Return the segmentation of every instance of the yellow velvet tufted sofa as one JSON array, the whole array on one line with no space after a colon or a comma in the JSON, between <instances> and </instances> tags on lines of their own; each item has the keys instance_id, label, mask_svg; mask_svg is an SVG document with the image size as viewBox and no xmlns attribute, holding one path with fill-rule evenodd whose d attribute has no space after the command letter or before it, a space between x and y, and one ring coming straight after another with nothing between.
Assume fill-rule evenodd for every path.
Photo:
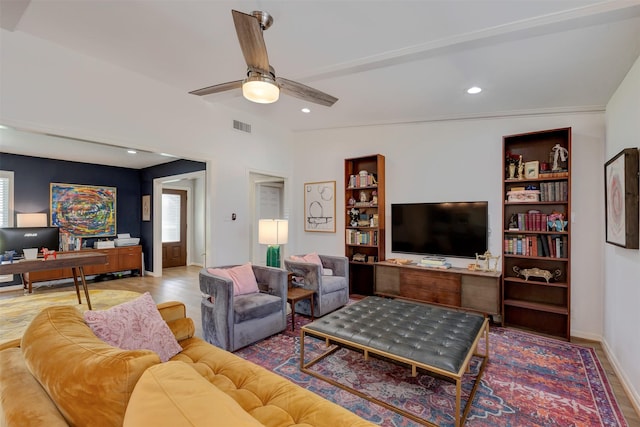
<instances>
[{"instance_id":1,"label":"yellow velvet tufted sofa","mask_svg":"<svg viewBox=\"0 0 640 427\"><path fill-rule=\"evenodd\" d=\"M123 426L127 427L150 426L158 427L197 426L251 427L256 426L327 426L369 426L373 425L345 409L265 369L193 336L194 326L181 302L158 304L160 312L184 350L163 364L156 353L146 350L127 351L112 347L97 338L74 307L51 307L42 311L27 328L19 346L0 349L0 426L12 427L17 426Z\"/></svg>"}]
</instances>

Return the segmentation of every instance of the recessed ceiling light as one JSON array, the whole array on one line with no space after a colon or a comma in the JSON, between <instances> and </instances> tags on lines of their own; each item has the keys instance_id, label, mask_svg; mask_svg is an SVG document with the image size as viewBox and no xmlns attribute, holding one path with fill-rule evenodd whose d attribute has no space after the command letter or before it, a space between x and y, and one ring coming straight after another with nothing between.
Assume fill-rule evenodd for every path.
<instances>
[{"instance_id":1,"label":"recessed ceiling light","mask_svg":"<svg viewBox=\"0 0 640 427\"><path fill-rule=\"evenodd\" d=\"M131 154L135 154L138 153L134 150L130 149L126 151L128 152L127 153Z\"/></svg>"},{"instance_id":2,"label":"recessed ceiling light","mask_svg":"<svg viewBox=\"0 0 640 427\"><path fill-rule=\"evenodd\" d=\"M474 86L470 88L467 91L468 94L477 94L481 92L483 90L480 87Z\"/></svg>"},{"instance_id":3,"label":"recessed ceiling light","mask_svg":"<svg viewBox=\"0 0 640 427\"><path fill-rule=\"evenodd\" d=\"M311 110L309 108L305 107L306 108L302 108L301 111L304 113L310 113Z\"/></svg>"}]
</instances>

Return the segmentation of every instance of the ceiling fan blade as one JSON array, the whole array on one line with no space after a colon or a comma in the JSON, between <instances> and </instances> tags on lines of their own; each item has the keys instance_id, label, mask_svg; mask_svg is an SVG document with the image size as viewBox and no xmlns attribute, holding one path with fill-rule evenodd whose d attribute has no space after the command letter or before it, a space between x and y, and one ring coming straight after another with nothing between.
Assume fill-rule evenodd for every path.
<instances>
[{"instance_id":1,"label":"ceiling fan blade","mask_svg":"<svg viewBox=\"0 0 640 427\"><path fill-rule=\"evenodd\" d=\"M217 93L234 89L241 88L242 86L242 80L228 82L207 87L196 90L189 92L191 94L201 96Z\"/></svg>"},{"instance_id":2,"label":"ceiling fan blade","mask_svg":"<svg viewBox=\"0 0 640 427\"><path fill-rule=\"evenodd\" d=\"M260 70L265 73L269 73L269 64L267 51L263 36L263 31L258 20L255 16L232 10L233 18L239 42L248 68Z\"/></svg>"},{"instance_id":3,"label":"ceiling fan blade","mask_svg":"<svg viewBox=\"0 0 640 427\"><path fill-rule=\"evenodd\" d=\"M282 90L288 94L298 98L326 106L332 106L339 99L318 90L297 82L283 78L277 76L276 81L281 90Z\"/></svg>"}]
</instances>

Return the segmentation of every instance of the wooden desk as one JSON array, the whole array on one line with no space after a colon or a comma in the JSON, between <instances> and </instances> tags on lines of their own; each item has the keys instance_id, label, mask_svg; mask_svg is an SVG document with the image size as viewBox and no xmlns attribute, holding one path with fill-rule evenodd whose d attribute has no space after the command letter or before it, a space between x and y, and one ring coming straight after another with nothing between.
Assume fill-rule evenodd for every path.
<instances>
[{"instance_id":1,"label":"wooden desk","mask_svg":"<svg viewBox=\"0 0 640 427\"><path fill-rule=\"evenodd\" d=\"M295 328L295 305L298 301L306 299L310 299L310 308L312 321L314 318L314 291L310 290L300 287L293 287L288 289L287 297L287 301L291 304L292 328L292 332Z\"/></svg>"},{"instance_id":2,"label":"wooden desk","mask_svg":"<svg viewBox=\"0 0 640 427\"><path fill-rule=\"evenodd\" d=\"M60 269L65 268L71 268L78 298L79 305L81 303L81 299L78 281L78 273L80 278L87 302L88 308L92 309L84 272L84 266L101 264L107 264L107 255L99 253L59 253L56 259L50 258L46 260L43 259L15 261L11 264L0 264L0 275L7 274L27 274L31 272Z\"/></svg>"}]
</instances>

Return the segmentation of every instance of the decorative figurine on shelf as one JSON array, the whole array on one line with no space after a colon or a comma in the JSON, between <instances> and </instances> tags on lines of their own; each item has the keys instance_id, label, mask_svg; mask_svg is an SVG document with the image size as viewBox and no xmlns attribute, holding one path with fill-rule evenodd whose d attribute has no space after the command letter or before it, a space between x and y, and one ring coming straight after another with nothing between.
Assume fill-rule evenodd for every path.
<instances>
[{"instance_id":1,"label":"decorative figurine on shelf","mask_svg":"<svg viewBox=\"0 0 640 427\"><path fill-rule=\"evenodd\" d=\"M361 191L359 195L360 202L365 203L369 202L368 201L368 197L366 192L365 191Z\"/></svg>"},{"instance_id":2,"label":"decorative figurine on shelf","mask_svg":"<svg viewBox=\"0 0 640 427\"><path fill-rule=\"evenodd\" d=\"M354 206L356 203L356 199L352 197L351 197L348 202L348 206Z\"/></svg>"},{"instance_id":3,"label":"decorative figurine on shelf","mask_svg":"<svg viewBox=\"0 0 640 427\"><path fill-rule=\"evenodd\" d=\"M349 212L350 222L350 226L354 227L358 226L358 222L360 213L360 210L356 208L352 208Z\"/></svg>"},{"instance_id":4,"label":"decorative figurine on shelf","mask_svg":"<svg viewBox=\"0 0 640 427\"><path fill-rule=\"evenodd\" d=\"M378 202L378 198L377 191L375 190L370 194L372 194L372 198L371 203L372 206L377 206Z\"/></svg>"},{"instance_id":5,"label":"decorative figurine on shelf","mask_svg":"<svg viewBox=\"0 0 640 427\"><path fill-rule=\"evenodd\" d=\"M551 271L538 268L529 268L523 269L517 266L513 266L513 271L519 276L524 276L525 281L529 281L529 277L536 277L544 279L548 284L550 279L556 280L562 275L562 271L560 269L556 269L553 273Z\"/></svg>"},{"instance_id":6,"label":"decorative figurine on shelf","mask_svg":"<svg viewBox=\"0 0 640 427\"><path fill-rule=\"evenodd\" d=\"M53 257L53 259L57 259L57 252L54 250L47 250L49 249L44 247L43 246L42 251L44 258L44 260L46 260L50 257Z\"/></svg>"},{"instance_id":7,"label":"decorative figurine on shelf","mask_svg":"<svg viewBox=\"0 0 640 427\"><path fill-rule=\"evenodd\" d=\"M509 219L508 228L510 230L519 230L517 216L515 213L511 215Z\"/></svg>"},{"instance_id":8,"label":"decorative figurine on shelf","mask_svg":"<svg viewBox=\"0 0 640 427\"><path fill-rule=\"evenodd\" d=\"M524 169L525 169L523 160L522 155L519 156L518 167L518 179L522 179L521 180L525 178Z\"/></svg>"},{"instance_id":9,"label":"decorative figurine on shelf","mask_svg":"<svg viewBox=\"0 0 640 427\"><path fill-rule=\"evenodd\" d=\"M3 255L0 255L2 263L13 263L13 259L16 254L16 251L12 250L8 251L5 251Z\"/></svg>"},{"instance_id":10,"label":"decorative figurine on shelf","mask_svg":"<svg viewBox=\"0 0 640 427\"><path fill-rule=\"evenodd\" d=\"M476 257L475 270L480 271L496 271L498 266L498 262L500 255L494 257L488 249L484 254L480 255L476 252ZM491 260L495 261L493 267L491 267ZM481 265L480 261L484 261L484 266Z\"/></svg>"},{"instance_id":11,"label":"decorative figurine on shelf","mask_svg":"<svg viewBox=\"0 0 640 427\"><path fill-rule=\"evenodd\" d=\"M515 179L516 177L517 166L518 160L518 156L514 155L509 152L507 152L505 160L506 169L505 174L506 172L506 178L509 179Z\"/></svg>"},{"instance_id":12,"label":"decorative figurine on shelf","mask_svg":"<svg viewBox=\"0 0 640 427\"><path fill-rule=\"evenodd\" d=\"M547 224L548 228L548 231L555 231L557 232L566 231L568 225L568 221L564 220L564 214L554 211L548 218Z\"/></svg>"},{"instance_id":13,"label":"decorative figurine on shelf","mask_svg":"<svg viewBox=\"0 0 640 427\"><path fill-rule=\"evenodd\" d=\"M553 159L552 172L560 171L561 169L559 165L559 160L565 163L568 159L568 150L565 148L560 146L560 144L556 144L552 149L553 155Z\"/></svg>"}]
</instances>

